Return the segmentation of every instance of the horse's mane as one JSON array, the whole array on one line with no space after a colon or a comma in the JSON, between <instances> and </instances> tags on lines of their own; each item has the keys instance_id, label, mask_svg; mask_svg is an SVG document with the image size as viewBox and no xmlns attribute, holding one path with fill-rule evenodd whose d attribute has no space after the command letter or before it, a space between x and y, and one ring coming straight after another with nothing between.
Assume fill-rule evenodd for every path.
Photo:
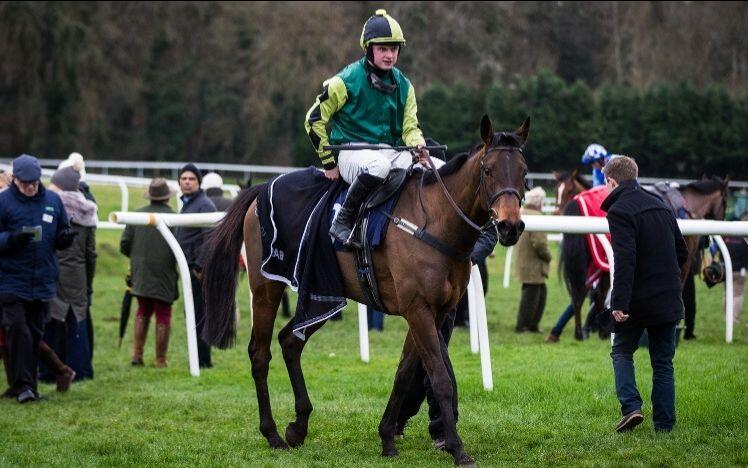
<instances>
[{"instance_id":1,"label":"horse's mane","mask_svg":"<svg viewBox=\"0 0 748 468\"><path fill-rule=\"evenodd\" d=\"M469 158L485 146L482 142L475 145L470 152L459 153L450 158L448 162L438 170L441 177L443 178L459 171ZM491 147L504 146L519 147L523 144L520 136L514 133L502 132L496 132L492 140ZM423 186L435 183L437 179L434 173L431 171L424 176Z\"/></svg>"},{"instance_id":2,"label":"horse's mane","mask_svg":"<svg viewBox=\"0 0 748 468\"><path fill-rule=\"evenodd\" d=\"M685 186L686 189L691 189L701 194L705 195L724 190L724 181L717 177L712 177L711 179L692 182Z\"/></svg>"},{"instance_id":3,"label":"horse's mane","mask_svg":"<svg viewBox=\"0 0 748 468\"><path fill-rule=\"evenodd\" d=\"M582 185L586 189L592 189L592 184L588 181L580 174L577 172L573 179ZM562 182L567 179L572 178L573 173L568 171L560 171L559 174L559 178Z\"/></svg>"}]
</instances>

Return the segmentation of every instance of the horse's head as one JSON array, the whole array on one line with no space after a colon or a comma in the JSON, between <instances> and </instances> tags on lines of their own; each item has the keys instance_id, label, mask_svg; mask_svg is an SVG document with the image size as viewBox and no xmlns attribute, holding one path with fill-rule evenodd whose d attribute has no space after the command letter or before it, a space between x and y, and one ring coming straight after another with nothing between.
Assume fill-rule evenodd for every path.
<instances>
[{"instance_id":1,"label":"horse's head","mask_svg":"<svg viewBox=\"0 0 748 468\"><path fill-rule=\"evenodd\" d=\"M554 172L553 174L556 181L555 194L556 192L556 203L557 207L554 213L556 215L562 214L567 204L572 200L574 196L590 188L590 184L583 179L579 174L577 168L570 172Z\"/></svg>"},{"instance_id":2,"label":"horse's head","mask_svg":"<svg viewBox=\"0 0 748 468\"><path fill-rule=\"evenodd\" d=\"M501 132L495 132L488 116L484 115L481 122L481 135L484 146L481 155L480 195L485 201L485 206L497 227L501 244L507 247L516 243L525 228L520 216L520 204L525 192L527 167L522 150L528 138L530 126L530 117L513 133Z\"/></svg>"}]
</instances>

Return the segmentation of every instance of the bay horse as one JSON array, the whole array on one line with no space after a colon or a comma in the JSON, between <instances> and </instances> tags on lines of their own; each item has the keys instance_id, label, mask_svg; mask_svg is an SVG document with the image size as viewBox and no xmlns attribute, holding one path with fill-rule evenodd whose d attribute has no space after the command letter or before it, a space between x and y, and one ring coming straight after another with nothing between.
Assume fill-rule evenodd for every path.
<instances>
[{"instance_id":1,"label":"bay horse","mask_svg":"<svg viewBox=\"0 0 748 468\"><path fill-rule=\"evenodd\" d=\"M395 444L396 426L405 391L412 385L416 369L422 360L444 419L446 449L458 465L471 465L475 463L467 453L457 432L453 409L453 386L446 367L447 351L441 346L437 331L466 290L471 270L469 255L479 235L478 226L495 223L502 245L515 245L524 228L519 209L524 195L527 167L522 150L529 133L529 118L513 133L496 133L488 116L484 114L480 126L481 143L468 153L454 158L438 170L444 185L434 183L437 174L429 173L420 189L420 177L412 177L406 183L392 214L423 226L427 223L429 233L460 254L466 260L457 260L412 237L389 222L383 244L372 252L381 299L389 313L404 317L409 327L390 397L379 425L383 456L397 456ZM272 448L283 449L304 444L312 408L299 359L308 339L324 322L306 328L307 339L302 341L292 333L293 319L283 328L278 337L294 394L296 419L285 428L285 439L279 434L272 415L267 379L274 322L285 284L261 275L261 236L256 197L265 187L257 186L241 193L209 238L204 273L206 312L204 339L221 349L233 344L236 334L235 315L236 272L233 263L225 260L237 257L243 240L246 247L249 282L253 297L254 322L248 350L257 394L261 433ZM357 279L353 253L337 251L336 256L342 275L346 297L361 303L367 302Z\"/></svg>"},{"instance_id":2,"label":"bay horse","mask_svg":"<svg viewBox=\"0 0 748 468\"><path fill-rule=\"evenodd\" d=\"M587 267L591 257L583 234L565 234L562 241L559 268L562 274L574 310L575 328L574 335L576 339L583 339L587 328L594 325L597 314L605 309L604 300L610 285L609 274L603 272L600 276L600 283L591 296L592 303L583 329L581 321L581 309L584 299L592 288L586 283ZM708 219L723 220L725 215L728 192L729 179L723 180L717 177L693 182L678 188L686 201L691 219ZM579 188L579 184L574 182L575 178L567 176L566 178L557 177L558 184L557 189L560 210L567 216L582 216L578 203L569 203ZM691 260L698 247L698 236L684 236L688 248L689 260L681 269L681 285L685 282L690 271Z\"/></svg>"}]
</instances>

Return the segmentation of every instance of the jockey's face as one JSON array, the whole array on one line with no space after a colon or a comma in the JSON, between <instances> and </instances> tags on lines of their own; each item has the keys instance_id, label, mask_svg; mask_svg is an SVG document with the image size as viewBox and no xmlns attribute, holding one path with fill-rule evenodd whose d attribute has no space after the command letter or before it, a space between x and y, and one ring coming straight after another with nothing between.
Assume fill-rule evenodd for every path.
<instances>
[{"instance_id":1,"label":"jockey's face","mask_svg":"<svg viewBox=\"0 0 748 468\"><path fill-rule=\"evenodd\" d=\"M373 59L373 64L378 68L382 70L391 70L395 65L397 61L399 52L399 45L389 45L375 44L372 45Z\"/></svg>"}]
</instances>

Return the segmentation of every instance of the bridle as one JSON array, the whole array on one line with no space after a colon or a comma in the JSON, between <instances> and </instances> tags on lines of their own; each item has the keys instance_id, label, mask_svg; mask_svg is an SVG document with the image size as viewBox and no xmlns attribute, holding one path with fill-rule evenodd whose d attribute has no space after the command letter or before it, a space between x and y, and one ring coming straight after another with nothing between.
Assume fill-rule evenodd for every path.
<instances>
[{"instance_id":1,"label":"bridle","mask_svg":"<svg viewBox=\"0 0 748 468\"><path fill-rule=\"evenodd\" d=\"M492 195L488 196L488 191L485 186L485 160L490 153L504 151L518 151L522 154L524 154L521 146L498 146L489 148L485 146L481 157L480 176L479 186L476 191L476 196L482 187L485 196L486 209L489 213L493 211L492 204L499 198L504 195L509 194L516 196L520 205L524 198L516 188L503 188ZM427 160L448 201L449 201L455 211L460 217L464 221L472 228L480 233L495 226L496 222L494 218L489 215L489 219L483 227L479 226L470 219L455 202L445 185L438 170L435 166L430 156L427 153Z\"/></svg>"}]
</instances>

